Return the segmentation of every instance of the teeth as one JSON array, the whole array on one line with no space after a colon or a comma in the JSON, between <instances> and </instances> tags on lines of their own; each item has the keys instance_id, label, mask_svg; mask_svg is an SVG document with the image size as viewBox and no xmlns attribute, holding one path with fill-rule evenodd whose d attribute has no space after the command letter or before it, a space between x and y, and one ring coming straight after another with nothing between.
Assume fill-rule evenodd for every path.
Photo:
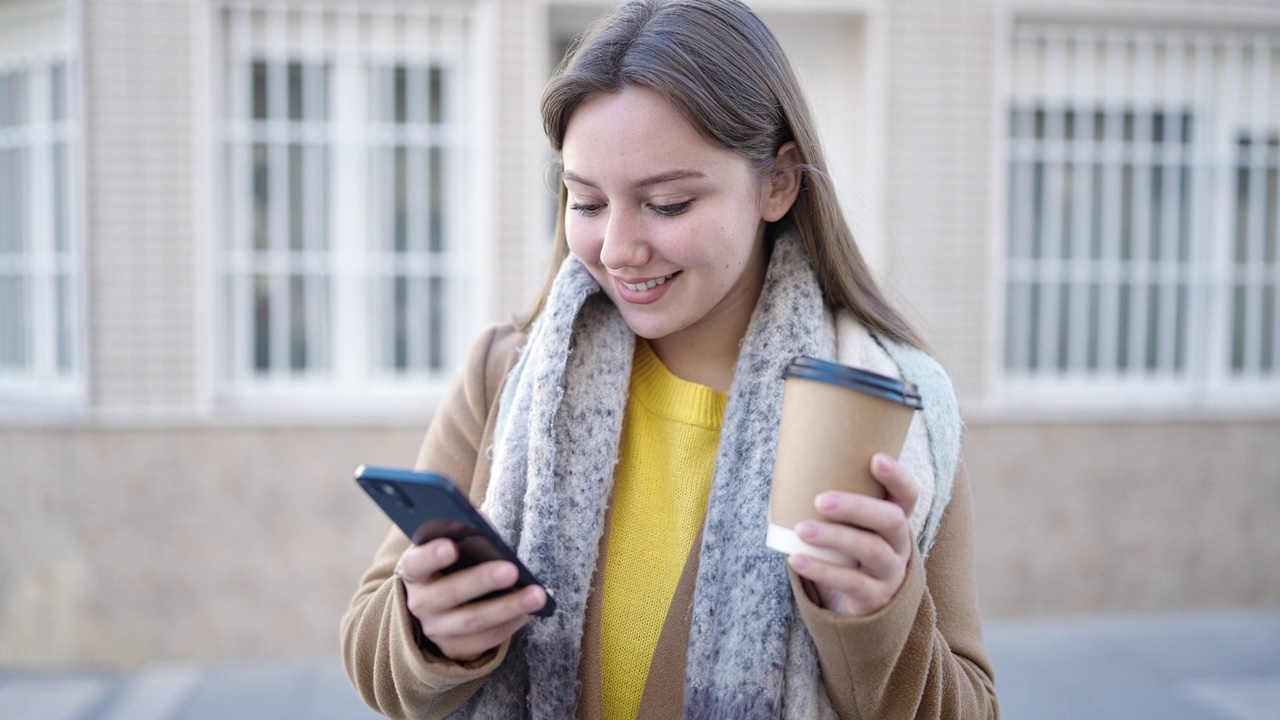
<instances>
[{"instance_id":1,"label":"teeth","mask_svg":"<svg viewBox=\"0 0 1280 720\"><path fill-rule=\"evenodd\" d=\"M647 282L637 284L633 284L624 282L622 284L629 290L637 292L650 289L664 283L675 275L673 274L647 281Z\"/></svg>"}]
</instances>

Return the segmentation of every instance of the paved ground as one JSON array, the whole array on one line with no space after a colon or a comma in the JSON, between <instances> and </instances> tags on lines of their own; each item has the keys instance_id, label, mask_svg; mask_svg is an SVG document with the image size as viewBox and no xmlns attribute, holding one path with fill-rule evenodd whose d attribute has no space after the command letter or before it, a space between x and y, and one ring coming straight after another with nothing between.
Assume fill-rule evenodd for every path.
<instances>
[{"instance_id":1,"label":"paved ground","mask_svg":"<svg viewBox=\"0 0 1280 720\"><path fill-rule=\"evenodd\" d=\"M995 662L1004 720L1280 720L1280 609L1269 611L1153 616L1103 617L989 623L986 642ZM21 672L0 669L0 720L355 720L378 717L363 707L348 685L336 657L288 662L256 662L211 666L157 666L126 674Z\"/></svg>"}]
</instances>

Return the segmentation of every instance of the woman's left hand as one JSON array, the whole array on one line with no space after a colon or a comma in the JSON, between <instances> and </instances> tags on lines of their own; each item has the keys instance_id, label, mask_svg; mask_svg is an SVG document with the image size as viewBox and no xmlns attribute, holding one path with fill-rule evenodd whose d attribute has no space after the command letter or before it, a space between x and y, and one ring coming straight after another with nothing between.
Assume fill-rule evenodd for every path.
<instances>
[{"instance_id":1,"label":"woman's left hand","mask_svg":"<svg viewBox=\"0 0 1280 720\"><path fill-rule=\"evenodd\" d=\"M843 567L803 554L792 555L789 562L794 571L815 586L823 606L841 615L859 617L871 615L887 606L903 583L914 543L913 534L908 521L918 498L918 485L893 458L878 452L871 460L871 476L885 487L887 495L883 500L855 493L828 491L818 495L814 503L825 521L804 521L795 526L800 538L809 544L830 549L850 559L851 566Z\"/></svg>"}]
</instances>

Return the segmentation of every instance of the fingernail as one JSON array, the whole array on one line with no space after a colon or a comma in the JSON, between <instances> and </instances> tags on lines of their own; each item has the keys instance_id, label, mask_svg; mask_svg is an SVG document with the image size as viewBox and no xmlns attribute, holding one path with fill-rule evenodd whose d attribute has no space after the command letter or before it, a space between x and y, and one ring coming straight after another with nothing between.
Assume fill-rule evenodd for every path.
<instances>
[{"instance_id":1,"label":"fingernail","mask_svg":"<svg viewBox=\"0 0 1280 720\"><path fill-rule=\"evenodd\" d=\"M827 512L835 510L838 505L838 499L833 493L821 493L815 499L815 506L818 510Z\"/></svg>"},{"instance_id":2,"label":"fingernail","mask_svg":"<svg viewBox=\"0 0 1280 720\"><path fill-rule=\"evenodd\" d=\"M541 608L545 602L543 598L543 590L537 586L531 586L530 589L523 593L520 599L521 608L527 611L535 611Z\"/></svg>"},{"instance_id":3,"label":"fingernail","mask_svg":"<svg viewBox=\"0 0 1280 720\"><path fill-rule=\"evenodd\" d=\"M434 552L435 557L440 561L447 562L452 560L453 546L449 543L441 543L435 547Z\"/></svg>"},{"instance_id":4,"label":"fingernail","mask_svg":"<svg viewBox=\"0 0 1280 720\"><path fill-rule=\"evenodd\" d=\"M892 471L894 466L894 460L889 456L882 453L878 453L873 457L874 469L879 473L888 473Z\"/></svg>"},{"instance_id":5,"label":"fingernail","mask_svg":"<svg viewBox=\"0 0 1280 720\"><path fill-rule=\"evenodd\" d=\"M801 521L795 528L798 535L805 540L811 540L816 539L818 532L817 524L811 521Z\"/></svg>"},{"instance_id":6,"label":"fingernail","mask_svg":"<svg viewBox=\"0 0 1280 720\"><path fill-rule=\"evenodd\" d=\"M789 560L793 568L798 571L803 570L808 568L810 564L810 559L804 555L791 555Z\"/></svg>"}]
</instances>

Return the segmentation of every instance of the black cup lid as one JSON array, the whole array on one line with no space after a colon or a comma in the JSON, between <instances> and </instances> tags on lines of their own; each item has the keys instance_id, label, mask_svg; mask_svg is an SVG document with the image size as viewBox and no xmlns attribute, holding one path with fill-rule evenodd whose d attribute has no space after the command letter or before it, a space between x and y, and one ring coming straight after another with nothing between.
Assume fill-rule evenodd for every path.
<instances>
[{"instance_id":1,"label":"black cup lid","mask_svg":"<svg viewBox=\"0 0 1280 720\"><path fill-rule=\"evenodd\" d=\"M909 382L863 369L839 364L810 356L796 356L783 373L784 378L808 379L847 388L904 405L916 410L923 408L922 398L916 386Z\"/></svg>"}]
</instances>

